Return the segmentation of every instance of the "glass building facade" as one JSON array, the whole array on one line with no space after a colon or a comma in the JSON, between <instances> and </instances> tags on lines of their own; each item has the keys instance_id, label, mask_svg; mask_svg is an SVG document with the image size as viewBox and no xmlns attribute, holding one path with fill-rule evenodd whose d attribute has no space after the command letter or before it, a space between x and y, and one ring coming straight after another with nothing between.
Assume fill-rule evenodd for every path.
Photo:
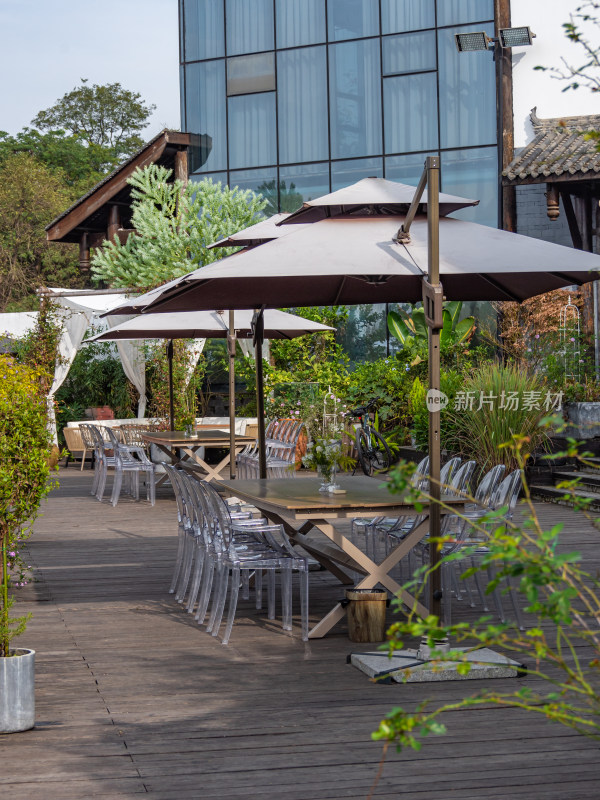
<instances>
[{"instance_id":1,"label":"glass building facade","mask_svg":"<svg viewBox=\"0 0 600 800\"><path fill-rule=\"evenodd\" d=\"M266 212L291 211L305 201L372 175L417 185L427 154L441 156L441 189L451 193L480 199L479 206L456 212L455 216L493 226L498 226L498 162L495 67L490 51L458 53L453 34L467 30L482 30L493 37L493 0L180 0L181 129L200 136L200 144L191 155L191 179L207 178L262 193L270 202Z\"/></svg>"}]
</instances>

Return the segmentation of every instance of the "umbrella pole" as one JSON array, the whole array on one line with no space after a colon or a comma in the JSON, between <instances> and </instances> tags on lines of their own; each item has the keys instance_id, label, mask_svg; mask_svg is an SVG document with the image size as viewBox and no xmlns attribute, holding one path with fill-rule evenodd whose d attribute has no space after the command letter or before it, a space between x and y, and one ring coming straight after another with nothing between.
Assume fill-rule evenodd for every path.
<instances>
[{"instance_id":1,"label":"umbrella pole","mask_svg":"<svg viewBox=\"0 0 600 800\"><path fill-rule=\"evenodd\" d=\"M430 494L432 499L430 507L430 538L437 539L441 535L440 491L441 452L440 437L440 331L443 322L442 315L443 292L439 280L439 175L440 165L438 157L429 156L426 160L428 201L428 282L424 286L423 301L428 328L429 360L429 443L430 465ZM441 618L442 609L442 588L439 544L430 545L429 612Z\"/></svg>"},{"instance_id":2,"label":"umbrella pole","mask_svg":"<svg viewBox=\"0 0 600 800\"><path fill-rule=\"evenodd\" d=\"M169 339L167 346L168 372L169 388L169 404L170 426L171 431L175 431L174 412L173 378L173 340Z\"/></svg>"},{"instance_id":3,"label":"umbrella pole","mask_svg":"<svg viewBox=\"0 0 600 800\"><path fill-rule=\"evenodd\" d=\"M266 462L266 449L265 430L264 407L264 391L262 349L264 337L264 321L263 314L264 308L261 309L254 314L253 324L255 352L256 376L256 389L258 432L259 464L259 479L266 479L267 475Z\"/></svg>"},{"instance_id":4,"label":"umbrella pole","mask_svg":"<svg viewBox=\"0 0 600 800\"><path fill-rule=\"evenodd\" d=\"M229 413L230 435L230 479L236 479L236 442L235 419L236 415L235 392L235 364L236 342L235 319L235 312L231 309L229 312L228 349L229 361Z\"/></svg>"}]
</instances>

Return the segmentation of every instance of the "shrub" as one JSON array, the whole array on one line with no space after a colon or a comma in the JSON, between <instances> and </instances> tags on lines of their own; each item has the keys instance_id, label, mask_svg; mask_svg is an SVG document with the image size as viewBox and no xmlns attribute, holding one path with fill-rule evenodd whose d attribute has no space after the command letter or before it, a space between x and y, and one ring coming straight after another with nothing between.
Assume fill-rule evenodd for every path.
<instances>
[{"instance_id":1,"label":"shrub","mask_svg":"<svg viewBox=\"0 0 600 800\"><path fill-rule=\"evenodd\" d=\"M13 602L9 595L10 578L8 564L9 554L18 550L20 542L29 535L42 498L49 492L53 484L48 478L50 473L49 458L52 441L47 426L46 399L42 391L40 372L23 365L19 365L9 356L0 356L0 536L2 551L2 590L0 600L0 657L9 655L10 640L25 629L26 618L11 619L9 613Z\"/></svg>"},{"instance_id":2,"label":"shrub","mask_svg":"<svg viewBox=\"0 0 600 800\"><path fill-rule=\"evenodd\" d=\"M514 451L503 445L517 436L526 437L529 442L529 451L533 453L547 445L549 433L539 424L551 409L549 401L550 394L542 378L513 366L501 366L495 363L488 363L476 369L455 394L453 407L448 413L448 438L445 446L468 459L475 459L482 468L488 468L501 463L511 470L517 467Z\"/></svg>"}]
</instances>

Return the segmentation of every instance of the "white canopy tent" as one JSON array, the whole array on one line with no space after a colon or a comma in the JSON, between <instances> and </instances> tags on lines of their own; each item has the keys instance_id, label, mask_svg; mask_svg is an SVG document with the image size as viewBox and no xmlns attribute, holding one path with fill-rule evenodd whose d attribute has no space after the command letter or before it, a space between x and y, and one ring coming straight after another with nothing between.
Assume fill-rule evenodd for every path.
<instances>
[{"instance_id":1,"label":"white canopy tent","mask_svg":"<svg viewBox=\"0 0 600 800\"><path fill-rule=\"evenodd\" d=\"M74 290L50 287L43 292L57 307L63 331L58 346L58 353L53 380L48 396L48 410L49 426L56 443L57 433L54 406L54 397L66 378L76 354L82 344L86 332L91 328L96 333L107 330L130 319L132 315L110 315L110 310L130 299L127 294L85 290ZM139 392L138 417L144 417L147 401L146 392L144 343L140 341L117 341L117 349L126 375ZM35 327L39 312L0 313L0 339L10 342L23 337ZM200 339L190 344L189 378L192 373L206 340Z\"/></svg>"}]
</instances>

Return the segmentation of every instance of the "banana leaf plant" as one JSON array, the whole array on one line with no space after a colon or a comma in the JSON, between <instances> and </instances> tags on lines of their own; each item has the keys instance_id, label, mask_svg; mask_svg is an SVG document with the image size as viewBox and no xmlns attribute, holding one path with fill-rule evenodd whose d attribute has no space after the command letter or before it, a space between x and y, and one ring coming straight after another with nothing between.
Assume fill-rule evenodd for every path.
<instances>
[{"instance_id":1,"label":"banana leaf plant","mask_svg":"<svg viewBox=\"0 0 600 800\"><path fill-rule=\"evenodd\" d=\"M388 315L388 327L390 332L399 342L402 349L409 352L414 350L415 356L414 363L418 363L422 360L419 351L426 349L428 333L423 307L413 307L410 314L402 310L398 312L392 310ZM443 327L440 333L440 341L441 347L460 344L468 341L475 329L475 320L473 315L460 320L462 305L461 301L444 302L443 317Z\"/></svg>"}]
</instances>

